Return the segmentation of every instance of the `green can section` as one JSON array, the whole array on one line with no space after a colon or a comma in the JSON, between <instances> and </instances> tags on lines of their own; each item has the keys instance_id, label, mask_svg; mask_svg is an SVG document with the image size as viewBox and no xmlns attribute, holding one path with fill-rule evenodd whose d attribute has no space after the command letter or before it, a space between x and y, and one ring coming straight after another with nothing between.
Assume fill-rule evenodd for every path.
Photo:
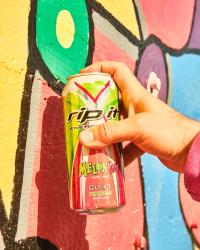
<instances>
[{"instance_id":1,"label":"green can section","mask_svg":"<svg viewBox=\"0 0 200 250\"><path fill-rule=\"evenodd\" d=\"M76 93L68 93L64 99L63 98L64 112L65 134L66 148L67 161L68 169L69 180L71 180L71 175L72 167L78 143L78 137L81 130L77 129L72 130L72 128L76 127L80 124L79 123L76 119L72 119L71 122L67 122L68 116L70 113L70 112L78 110L82 107L84 106L84 104L81 100Z\"/></svg>"},{"instance_id":2,"label":"green can section","mask_svg":"<svg viewBox=\"0 0 200 250\"><path fill-rule=\"evenodd\" d=\"M97 81L93 83L89 82L82 83L81 85L85 91L84 93L78 86L75 92L68 92L64 98L63 96L64 114L65 132L66 150L68 170L69 180L71 180L72 168L79 140L78 141L79 133L83 130L85 123L81 123L81 117L87 112L93 112L96 108L102 111L101 116L102 117L106 118L106 120L113 121L119 120L118 101L118 92L117 87L113 85L108 87L106 91L106 95L102 100L102 96L99 97L99 101L97 105L94 102L94 106L92 109L87 108L86 104L80 96L84 96L88 91L88 96L90 95L94 98L98 96L98 95L102 90L105 86L106 83L102 81ZM89 96L87 100L89 101L90 97ZM91 104L93 103L91 99Z\"/></svg>"},{"instance_id":3,"label":"green can section","mask_svg":"<svg viewBox=\"0 0 200 250\"><path fill-rule=\"evenodd\" d=\"M77 73L80 69L84 67L87 59L89 38L89 26L86 2L82 0L71 1L63 0L37 0L36 25L36 39L38 48L44 62L50 71L56 79L66 83L66 77L73 74Z\"/></svg>"}]
</instances>

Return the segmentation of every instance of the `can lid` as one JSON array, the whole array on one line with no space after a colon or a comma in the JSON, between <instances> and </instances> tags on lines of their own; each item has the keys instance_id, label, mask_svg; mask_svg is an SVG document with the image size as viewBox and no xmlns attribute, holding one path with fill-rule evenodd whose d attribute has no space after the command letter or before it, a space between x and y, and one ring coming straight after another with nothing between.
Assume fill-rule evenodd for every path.
<instances>
[{"instance_id":1,"label":"can lid","mask_svg":"<svg viewBox=\"0 0 200 250\"><path fill-rule=\"evenodd\" d=\"M88 73L81 73L73 75L67 77L67 81L68 80L72 78L81 76L94 75L103 75L110 76L111 78L111 74L99 72L92 72Z\"/></svg>"}]
</instances>

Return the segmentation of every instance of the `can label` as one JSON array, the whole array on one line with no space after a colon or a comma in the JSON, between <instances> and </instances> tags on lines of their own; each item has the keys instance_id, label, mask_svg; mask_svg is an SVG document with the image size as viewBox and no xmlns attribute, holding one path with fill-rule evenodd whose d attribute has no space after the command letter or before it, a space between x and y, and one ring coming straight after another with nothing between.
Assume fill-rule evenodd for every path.
<instances>
[{"instance_id":1,"label":"can label","mask_svg":"<svg viewBox=\"0 0 200 250\"><path fill-rule=\"evenodd\" d=\"M89 149L80 144L78 137L80 132L85 129L89 128L108 121L114 121L119 120L118 99L118 92L115 84L110 76L101 76L99 73L97 76L93 75L75 77L70 80L63 95L65 129L67 162L68 168L68 175L70 202L71 208L83 211L88 211L102 209L117 208L122 206L125 202L124 193L124 176L121 155L117 144L111 145L102 149Z\"/></svg>"}]
</instances>

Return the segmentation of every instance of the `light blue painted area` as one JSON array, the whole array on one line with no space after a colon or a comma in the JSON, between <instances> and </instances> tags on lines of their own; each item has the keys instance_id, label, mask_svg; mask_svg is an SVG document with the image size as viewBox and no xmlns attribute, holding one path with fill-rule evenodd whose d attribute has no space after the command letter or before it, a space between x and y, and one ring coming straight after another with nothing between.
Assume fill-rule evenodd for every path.
<instances>
[{"instance_id":1,"label":"light blue painted area","mask_svg":"<svg viewBox=\"0 0 200 250\"><path fill-rule=\"evenodd\" d=\"M200 56L192 54L187 54L180 57L170 57L171 65L172 80L173 80L172 84L173 88L172 101L172 107L178 111L194 119L200 120Z\"/></svg>"},{"instance_id":2,"label":"light blue painted area","mask_svg":"<svg viewBox=\"0 0 200 250\"><path fill-rule=\"evenodd\" d=\"M192 243L189 235L186 228L182 215L179 202L178 191L178 174L164 167L162 163L155 157L146 153L142 158L143 171L144 185L145 190L146 212L146 216L148 229L149 245L149 250L192 250Z\"/></svg>"},{"instance_id":3,"label":"light blue painted area","mask_svg":"<svg viewBox=\"0 0 200 250\"><path fill-rule=\"evenodd\" d=\"M192 250L192 242L184 221L183 218L180 206L178 194L178 175L164 167L163 164L155 157L147 154L142 157L143 173L145 193L147 222L149 241L149 246L150 250ZM179 57L170 57L171 77L173 89L171 104L174 109L194 119L200 120L200 55L186 54Z\"/></svg>"}]
</instances>

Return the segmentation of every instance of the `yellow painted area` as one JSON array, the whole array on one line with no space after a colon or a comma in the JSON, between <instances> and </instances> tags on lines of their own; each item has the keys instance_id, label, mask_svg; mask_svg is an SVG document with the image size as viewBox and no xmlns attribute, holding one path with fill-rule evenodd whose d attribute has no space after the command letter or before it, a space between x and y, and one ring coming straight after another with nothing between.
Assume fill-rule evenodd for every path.
<instances>
[{"instance_id":1,"label":"yellow painted area","mask_svg":"<svg viewBox=\"0 0 200 250\"><path fill-rule=\"evenodd\" d=\"M24 79L26 71L26 65L28 50L27 38L28 36L28 18L30 1L21 0L0 0L0 17L1 21L0 30L0 101L0 187L3 197L5 207L8 215L9 214L12 196L13 184L13 180L15 169L15 161L19 123L20 111L22 94L24 83Z\"/></svg>"},{"instance_id":2,"label":"yellow painted area","mask_svg":"<svg viewBox=\"0 0 200 250\"><path fill-rule=\"evenodd\" d=\"M139 39L140 39L139 31L137 21L135 12L132 0L125 0L121 1L117 0L97 0L97 2L98 2L109 12L121 23L130 31Z\"/></svg>"},{"instance_id":3,"label":"yellow painted area","mask_svg":"<svg viewBox=\"0 0 200 250\"><path fill-rule=\"evenodd\" d=\"M200 249L194 242L193 249L196 250L200 250Z\"/></svg>"},{"instance_id":4,"label":"yellow painted area","mask_svg":"<svg viewBox=\"0 0 200 250\"><path fill-rule=\"evenodd\" d=\"M69 48L74 40L75 28L72 16L71 15L67 10L63 10L59 12L57 19L56 26L56 30L57 38L60 44L65 48Z\"/></svg>"}]
</instances>

